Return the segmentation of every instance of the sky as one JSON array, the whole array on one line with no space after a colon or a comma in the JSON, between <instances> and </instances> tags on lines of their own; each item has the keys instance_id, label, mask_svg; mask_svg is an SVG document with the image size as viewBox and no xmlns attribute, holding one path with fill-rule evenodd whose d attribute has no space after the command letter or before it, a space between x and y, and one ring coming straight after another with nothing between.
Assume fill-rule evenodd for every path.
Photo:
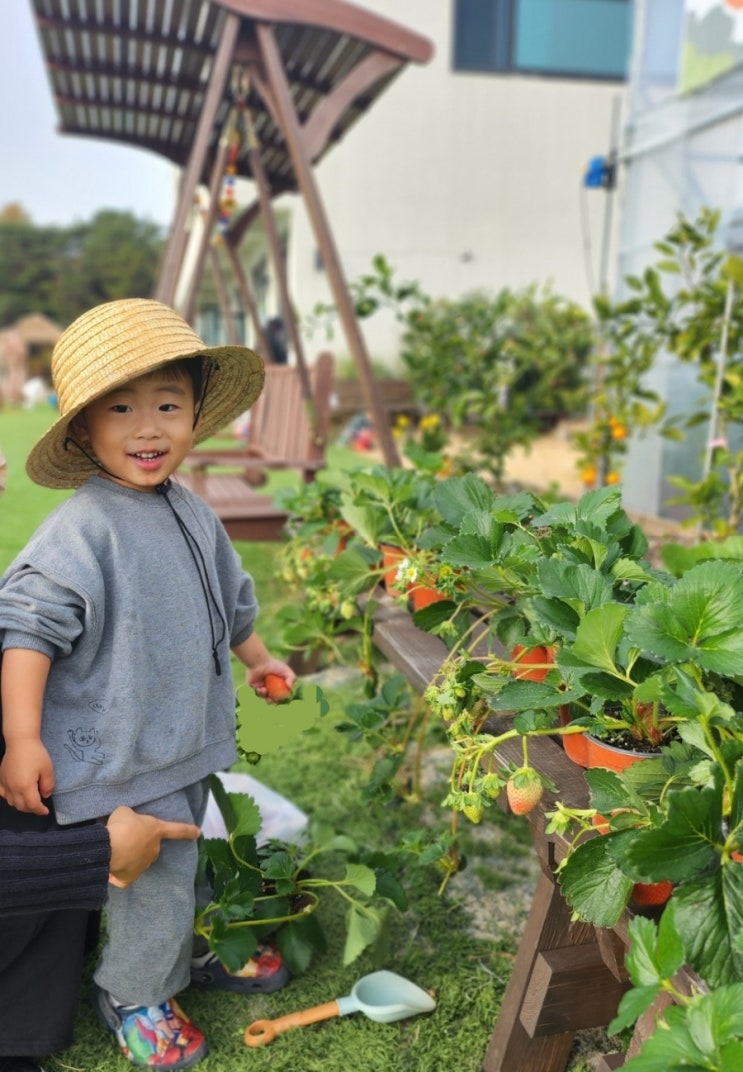
<instances>
[{"instance_id":1,"label":"sky","mask_svg":"<svg viewBox=\"0 0 743 1072\"><path fill-rule=\"evenodd\" d=\"M163 157L123 144L57 133L57 116L29 0L2 0L3 29L0 35L0 210L9 203L20 202L35 224L66 226L91 219L103 207L132 212L138 217L166 226L174 213L177 170Z\"/></svg>"}]
</instances>

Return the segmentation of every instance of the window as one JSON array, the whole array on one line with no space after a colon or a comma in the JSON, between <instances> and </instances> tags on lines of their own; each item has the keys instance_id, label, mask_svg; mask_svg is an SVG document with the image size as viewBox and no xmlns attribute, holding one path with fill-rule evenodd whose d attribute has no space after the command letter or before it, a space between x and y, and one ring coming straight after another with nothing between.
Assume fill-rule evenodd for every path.
<instances>
[{"instance_id":1,"label":"window","mask_svg":"<svg viewBox=\"0 0 743 1072\"><path fill-rule=\"evenodd\" d=\"M620 80L626 78L630 48L632 9L631 0L455 0L454 51L454 69L464 71L517 72Z\"/></svg>"}]
</instances>

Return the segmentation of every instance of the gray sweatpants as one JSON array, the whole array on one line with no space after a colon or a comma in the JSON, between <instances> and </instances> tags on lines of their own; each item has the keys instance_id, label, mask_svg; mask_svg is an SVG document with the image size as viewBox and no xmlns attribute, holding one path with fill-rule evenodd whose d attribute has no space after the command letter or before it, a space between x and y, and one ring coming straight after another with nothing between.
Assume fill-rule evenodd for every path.
<instances>
[{"instance_id":1,"label":"gray sweatpants","mask_svg":"<svg viewBox=\"0 0 743 1072\"><path fill-rule=\"evenodd\" d=\"M195 900L194 882L197 868L198 850L196 841L163 840L159 859L126 890L110 885L106 911L107 937L94 977L96 983L123 1003L149 1006L162 1003L186 987L190 981L190 962L192 953ZM161 818L201 824L206 810L209 781L205 780L140 806L134 810Z\"/></svg>"}]
</instances>

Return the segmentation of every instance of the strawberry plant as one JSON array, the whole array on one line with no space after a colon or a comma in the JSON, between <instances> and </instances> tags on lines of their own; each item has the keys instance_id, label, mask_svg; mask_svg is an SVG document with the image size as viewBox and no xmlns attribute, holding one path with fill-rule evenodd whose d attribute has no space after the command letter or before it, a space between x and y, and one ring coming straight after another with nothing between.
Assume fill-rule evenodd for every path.
<instances>
[{"instance_id":1,"label":"strawberry plant","mask_svg":"<svg viewBox=\"0 0 743 1072\"><path fill-rule=\"evenodd\" d=\"M408 902L394 869L400 864L394 853L381 856L357 845L352 839L318 824L311 824L308 839L297 845L273 842L260 846L256 838L261 826L260 811L250 796L227 792L218 778L211 778L211 788L227 829L227 839L205 839L201 841L198 885L211 889L211 900L198 908L194 928L229 970L236 971L254 952L260 939L273 934L285 960L295 974L306 970L315 954L326 949L326 940L315 913L323 896L332 892L347 904L344 964L352 963L362 951L382 939L390 906L404 912Z\"/></svg>"},{"instance_id":2,"label":"strawberry plant","mask_svg":"<svg viewBox=\"0 0 743 1072\"><path fill-rule=\"evenodd\" d=\"M674 977L687 961L687 951L677 932L674 909L669 905L657 923L649 919L635 918L629 928L631 942L626 964L633 987L622 998L618 1014L609 1026L608 1031L615 1034L630 1026L661 995L669 995L674 1001L660 1015L657 1029L643 1044L638 1054L621 1066L629 1072L679 1072L693 1068L704 1069L708 1072L734 1072L743 1065L743 982L736 981L715 988L712 992L702 989L690 995L679 990Z\"/></svg>"}]
</instances>

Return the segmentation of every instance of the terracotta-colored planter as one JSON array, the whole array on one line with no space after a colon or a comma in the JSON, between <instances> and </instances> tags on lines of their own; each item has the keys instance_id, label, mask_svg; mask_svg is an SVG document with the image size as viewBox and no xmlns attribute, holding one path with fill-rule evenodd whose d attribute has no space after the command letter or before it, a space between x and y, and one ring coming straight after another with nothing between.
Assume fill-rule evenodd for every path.
<instances>
[{"instance_id":1,"label":"terracotta-colored planter","mask_svg":"<svg viewBox=\"0 0 743 1072\"><path fill-rule=\"evenodd\" d=\"M672 883L668 879L653 883L646 883L638 882L633 885L631 900L637 907L650 907L664 905L670 897L673 889ZM605 816L598 814L591 821L600 834L606 834L610 831L609 823Z\"/></svg>"},{"instance_id":2,"label":"terracotta-colored planter","mask_svg":"<svg viewBox=\"0 0 743 1072\"><path fill-rule=\"evenodd\" d=\"M553 663L556 651L553 646L538 646L527 650L521 645L515 645L510 654L511 660L519 663L523 668L513 672L514 678L526 680L543 681L549 672L549 667L545 666L546 663Z\"/></svg>"},{"instance_id":3,"label":"terracotta-colored planter","mask_svg":"<svg viewBox=\"0 0 743 1072\"><path fill-rule=\"evenodd\" d=\"M633 885L631 899L635 906L642 908L660 906L666 903L670 897L673 889L672 883L668 879L653 883L646 883L638 882ZM619 760L609 754L605 755L598 749L591 749L592 742L613 753L623 751L607 745L586 734L580 734L578 738L585 738L587 745L587 754L592 751L594 758L601 756L604 761L591 765L605 767L612 763L619 764L608 768L618 772L635 763L646 758L652 758L648 753L626 752L627 761ZM598 813L592 819L592 824L600 834L607 834L610 829L607 817Z\"/></svg>"},{"instance_id":4,"label":"terracotta-colored planter","mask_svg":"<svg viewBox=\"0 0 743 1072\"><path fill-rule=\"evenodd\" d=\"M561 741L566 755L576 764L583 767L589 767L588 752L585 733L578 733L569 735L561 735ZM563 705L558 708L559 721L562 726L566 726L571 722L570 705Z\"/></svg>"},{"instance_id":5,"label":"terracotta-colored planter","mask_svg":"<svg viewBox=\"0 0 743 1072\"><path fill-rule=\"evenodd\" d=\"M401 591L396 584L398 568L401 562L407 557L405 552L401 548L385 544L380 544L380 550L383 556L382 564L384 569L383 580L385 587L389 590L400 592Z\"/></svg>"},{"instance_id":6,"label":"terracotta-colored planter","mask_svg":"<svg viewBox=\"0 0 743 1072\"><path fill-rule=\"evenodd\" d=\"M330 528L337 531L339 535L338 542L335 553L337 556L346 549L349 541L354 534L353 528L344 521L340 520L335 522Z\"/></svg>"},{"instance_id":7,"label":"terracotta-colored planter","mask_svg":"<svg viewBox=\"0 0 743 1072\"><path fill-rule=\"evenodd\" d=\"M416 583L409 586L407 590L414 611L420 610L437 602L446 600L447 596L442 593L432 586L422 583Z\"/></svg>"},{"instance_id":8,"label":"terracotta-colored planter","mask_svg":"<svg viewBox=\"0 0 743 1072\"><path fill-rule=\"evenodd\" d=\"M569 758L579 765L589 769L601 767L620 772L639 759L650 758L653 753L637 752L616 747L600 740L587 732L562 736L563 747ZM569 705L559 708L560 725L565 726L571 722Z\"/></svg>"}]
</instances>

